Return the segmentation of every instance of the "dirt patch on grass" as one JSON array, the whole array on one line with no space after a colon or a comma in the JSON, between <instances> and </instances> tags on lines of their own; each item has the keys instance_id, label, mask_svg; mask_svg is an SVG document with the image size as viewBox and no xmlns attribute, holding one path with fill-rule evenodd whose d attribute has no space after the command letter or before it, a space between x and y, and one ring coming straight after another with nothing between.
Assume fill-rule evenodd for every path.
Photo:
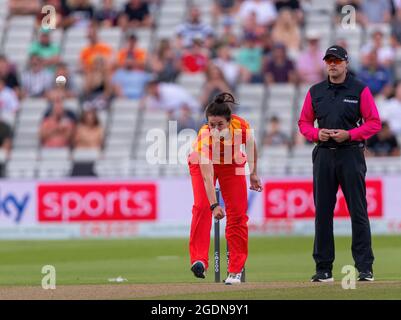
<instances>
[{"instance_id":1,"label":"dirt patch on grass","mask_svg":"<svg viewBox=\"0 0 401 320\"><path fill-rule=\"evenodd\" d=\"M322 285L314 283L306 282L269 282L267 283L246 283L235 286L227 286L223 284L206 283L206 284L193 283L181 284L121 284L99 285L71 285L59 286L54 290L45 290L40 287L17 286L9 287L0 287L0 300L5 300L9 299L16 300L45 300L49 299L68 300L118 299L147 299L153 297L160 297L172 295L181 295L202 293L217 292L237 291L257 289L274 289L305 288ZM393 282L389 281L381 282L376 281L375 283L367 283L364 285L370 285L379 286L383 285L387 286L391 285L401 286L401 282ZM336 286L340 285L337 283L323 285Z\"/></svg>"}]
</instances>

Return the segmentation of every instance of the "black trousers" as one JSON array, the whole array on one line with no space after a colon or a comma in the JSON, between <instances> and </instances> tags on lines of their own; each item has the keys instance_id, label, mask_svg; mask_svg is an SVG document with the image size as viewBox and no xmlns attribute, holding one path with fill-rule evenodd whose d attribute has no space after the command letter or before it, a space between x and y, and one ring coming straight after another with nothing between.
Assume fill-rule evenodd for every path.
<instances>
[{"instance_id":1,"label":"black trousers","mask_svg":"<svg viewBox=\"0 0 401 320\"><path fill-rule=\"evenodd\" d=\"M352 230L352 253L355 263L355 267L360 271L371 271L374 258L371 246L371 235L367 209L365 177L366 175L366 164L364 156L364 148L357 145L333 149L316 145L312 155L313 165L313 181L314 201L316 210L315 223L315 234L313 255L316 265L316 271L331 271L335 257L335 251L333 229L333 220L334 210L336 203L336 196L339 186L341 186L351 216Z\"/></svg>"}]
</instances>

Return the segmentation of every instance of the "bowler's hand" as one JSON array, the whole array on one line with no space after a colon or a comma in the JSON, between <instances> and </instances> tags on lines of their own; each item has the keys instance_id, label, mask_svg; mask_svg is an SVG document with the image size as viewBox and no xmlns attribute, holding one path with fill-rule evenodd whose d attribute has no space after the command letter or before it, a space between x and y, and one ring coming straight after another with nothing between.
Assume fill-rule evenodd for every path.
<instances>
[{"instance_id":1,"label":"bowler's hand","mask_svg":"<svg viewBox=\"0 0 401 320\"><path fill-rule=\"evenodd\" d=\"M331 129L325 129L323 128L319 130L319 132L318 136L319 140L323 142L328 141L331 136L331 134L335 131Z\"/></svg>"},{"instance_id":2,"label":"bowler's hand","mask_svg":"<svg viewBox=\"0 0 401 320\"><path fill-rule=\"evenodd\" d=\"M254 173L250 175L250 190L255 190L253 191L261 192L263 189L262 184L260 178L257 176L258 175Z\"/></svg>"},{"instance_id":3,"label":"bowler's hand","mask_svg":"<svg viewBox=\"0 0 401 320\"><path fill-rule=\"evenodd\" d=\"M225 213L222 207L220 206L216 206L218 207L215 207L212 213L215 219L219 220L224 218L225 217Z\"/></svg>"},{"instance_id":4,"label":"bowler's hand","mask_svg":"<svg viewBox=\"0 0 401 320\"><path fill-rule=\"evenodd\" d=\"M349 140L350 136L349 132L345 130L339 129L335 129L330 135L330 137L334 139L336 142L341 143L345 141Z\"/></svg>"}]
</instances>

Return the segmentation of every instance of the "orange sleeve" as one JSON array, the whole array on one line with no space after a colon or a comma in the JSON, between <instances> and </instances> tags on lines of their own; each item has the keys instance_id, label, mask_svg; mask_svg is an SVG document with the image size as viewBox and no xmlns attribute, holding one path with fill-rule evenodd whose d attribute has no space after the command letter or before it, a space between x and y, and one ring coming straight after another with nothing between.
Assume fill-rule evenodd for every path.
<instances>
[{"instance_id":1,"label":"orange sleeve","mask_svg":"<svg viewBox=\"0 0 401 320\"><path fill-rule=\"evenodd\" d=\"M250 132L249 132L247 136L248 129L249 131L251 128L248 122L244 119L236 115L232 115L232 120L231 122L234 130L241 130L241 135L242 139L241 143L244 144L246 143L248 139L246 138L249 138Z\"/></svg>"}]
</instances>

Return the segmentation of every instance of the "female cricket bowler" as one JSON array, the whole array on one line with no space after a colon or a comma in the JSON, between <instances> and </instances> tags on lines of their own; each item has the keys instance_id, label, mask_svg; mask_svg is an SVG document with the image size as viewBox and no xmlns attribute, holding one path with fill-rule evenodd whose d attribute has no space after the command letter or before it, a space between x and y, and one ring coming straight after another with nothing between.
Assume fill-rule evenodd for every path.
<instances>
[{"instance_id":1,"label":"female cricket bowler","mask_svg":"<svg viewBox=\"0 0 401 320\"><path fill-rule=\"evenodd\" d=\"M208 268L208 257L210 242L210 234L212 222L212 216L217 219L221 219L227 216L225 235L230 249L230 256L228 268L229 275L225 281L226 284L240 284L242 271L248 255L247 196L247 185L245 175L245 164L247 160L250 170L250 189L261 192L262 188L261 182L257 174L257 152L253 137L248 122L240 117L232 113L232 106L235 102L234 97L229 93L223 93L216 96L213 101L206 108L205 112L207 123L200 129L192 151L188 159L189 169L191 177L194 197L189 245L191 265L191 270L197 278L205 278L205 272ZM215 191L216 180L218 180L225 204L226 214L223 209L217 202ZM240 150L241 144L246 146L246 157Z\"/></svg>"}]
</instances>

